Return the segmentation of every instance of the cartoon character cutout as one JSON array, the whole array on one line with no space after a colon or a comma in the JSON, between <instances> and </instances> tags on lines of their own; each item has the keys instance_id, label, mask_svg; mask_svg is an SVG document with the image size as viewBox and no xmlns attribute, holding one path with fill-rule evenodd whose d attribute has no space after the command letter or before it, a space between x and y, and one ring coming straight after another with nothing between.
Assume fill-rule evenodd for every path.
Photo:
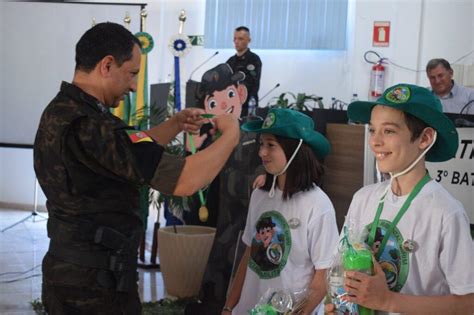
<instances>
[{"instance_id":1,"label":"cartoon character cutout","mask_svg":"<svg viewBox=\"0 0 474 315\"><path fill-rule=\"evenodd\" d=\"M245 79L245 74L241 72L234 73L229 64L223 63L205 72L201 80L199 93L201 96L201 104L207 114L217 115L226 114L231 114L239 119L242 111L242 106L245 102L248 94L246 86L240 83ZM211 142L212 137L209 132L212 127L210 123L202 126L199 135L193 135L193 142L196 149L204 148ZM189 142L187 141L187 150L191 152Z\"/></svg>"}]
</instances>

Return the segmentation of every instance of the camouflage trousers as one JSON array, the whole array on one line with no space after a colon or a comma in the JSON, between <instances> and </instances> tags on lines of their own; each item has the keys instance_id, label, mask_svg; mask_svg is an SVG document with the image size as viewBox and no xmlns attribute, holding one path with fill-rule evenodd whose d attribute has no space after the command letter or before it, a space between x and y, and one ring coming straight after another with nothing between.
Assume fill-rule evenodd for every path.
<instances>
[{"instance_id":1,"label":"camouflage trousers","mask_svg":"<svg viewBox=\"0 0 474 315\"><path fill-rule=\"evenodd\" d=\"M132 293L120 293L110 289L103 289L101 290L59 286L43 283L42 292L42 299L46 312L50 315L57 315L61 314L70 315L79 315L108 314L112 315L123 314L137 315L141 314L141 304L138 296L138 292Z\"/></svg>"},{"instance_id":2,"label":"camouflage trousers","mask_svg":"<svg viewBox=\"0 0 474 315\"><path fill-rule=\"evenodd\" d=\"M116 315L120 314L133 315L141 315L141 303L139 298L137 286L128 292L118 292L113 288L104 288L98 284L96 279L97 273L95 270L81 268L55 260L47 254L43 261L42 302L48 315L84 315Z\"/></svg>"}]
</instances>

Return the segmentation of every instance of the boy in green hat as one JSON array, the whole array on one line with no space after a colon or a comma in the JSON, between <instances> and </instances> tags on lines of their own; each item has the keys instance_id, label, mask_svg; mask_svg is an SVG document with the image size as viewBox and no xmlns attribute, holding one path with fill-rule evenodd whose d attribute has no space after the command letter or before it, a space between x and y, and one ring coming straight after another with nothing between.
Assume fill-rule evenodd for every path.
<instances>
[{"instance_id":1,"label":"boy in green hat","mask_svg":"<svg viewBox=\"0 0 474 315\"><path fill-rule=\"evenodd\" d=\"M329 143L325 137L314 130L313 120L307 115L294 110L274 108L270 109L264 121L251 121L242 125L242 130L260 134L259 156L267 173L266 182L260 189L255 189L252 194L244 233L242 239L246 246L222 314L231 314L243 315L256 306L262 296L270 289L278 291L295 292L308 289L308 295L300 313L287 304L289 310L299 314L312 314L326 293L326 269L330 266L332 259L332 250L336 246L338 237L334 207L325 193L317 186L321 181L323 171L322 164L317 160L326 156L330 148Z\"/></svg>"},{"instance_id":2,"label":"boy in green hat","mask_svg":"<svg viewBox=\"0 0 474 315\"><path fill-rule=\"evenodd\" d=\"M455 156L458 146L458 136L454 125L442 112L442 104L427 89L407 84L399 84L386 90L376 102L354 102L348 106L348 116L352 121L369 124L369 145L374 154L380 171L391 175L390 180L364 187L354 195L345 223L359 230L367 229L366 243L372 248L374 256L374 275L370 276L359 272L346 271L345 289L348 294L347 300L374 310L392 313L433 314L472 314L474 310L474 248L469 229L469 220L461 203L453 198L441 185L431 179L426 169L425 161L440 162L448 160ZM325 309L328 314L334 312L334 305L328 304Z\"/></svg>"}]
</instances>

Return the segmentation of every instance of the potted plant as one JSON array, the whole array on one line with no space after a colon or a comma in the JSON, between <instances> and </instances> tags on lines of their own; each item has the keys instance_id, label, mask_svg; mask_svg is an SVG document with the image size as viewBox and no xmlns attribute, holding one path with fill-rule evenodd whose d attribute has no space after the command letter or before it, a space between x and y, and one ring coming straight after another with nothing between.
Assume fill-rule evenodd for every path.
<instances>
[{"instance_id":1,"label":"potted plant","mask_svg":"<svg viewBox=\"0 0 474 315\"><path fill-rule=\"evenodd\" d=\"M271 107L288 108L293 109L300 111L311 111L316 108L323 109L324 107L322 101L322 97L313 94L299 93L295 94L291 92L285 92L276 97L273 98L269 101L268 106Z\"/></svg>"}]
</instances>

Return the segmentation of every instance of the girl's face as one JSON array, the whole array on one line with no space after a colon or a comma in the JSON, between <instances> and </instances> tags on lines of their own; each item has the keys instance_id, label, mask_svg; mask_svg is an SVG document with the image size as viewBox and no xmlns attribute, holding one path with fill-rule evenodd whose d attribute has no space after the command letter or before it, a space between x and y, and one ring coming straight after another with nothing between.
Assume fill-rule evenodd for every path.
<instances>
[{"instance_id":1,"label":"girl's face","mask_svg":"<svg viewBox=\"0 0 474 315\"><path fill-rule=\"evenodd\" d=\"M283 170L287 162L285 154L281 146L277 141L274 135L270 134L261 134L260 139L259 157L262 159L262 163L265 169L268 173L273 175L277 174Z\"/></svg>"}]
</instances>

